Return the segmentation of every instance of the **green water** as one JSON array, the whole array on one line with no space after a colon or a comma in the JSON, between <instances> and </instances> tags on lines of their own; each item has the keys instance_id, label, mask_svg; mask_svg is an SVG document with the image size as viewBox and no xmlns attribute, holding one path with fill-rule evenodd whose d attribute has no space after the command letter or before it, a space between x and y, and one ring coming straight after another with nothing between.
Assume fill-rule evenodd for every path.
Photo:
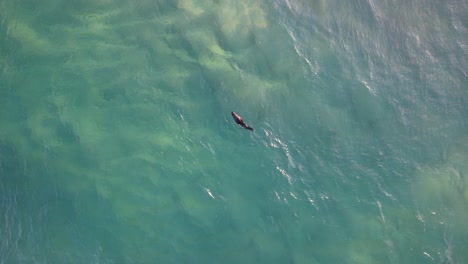
<instances>
[{"instance_id":1,"label":"green water","mask_svg":"<svg viewBox=\"0 0 468 264\"><path fill-rule=\"evenodd\" d=\"M435 1L317 1L287 0L279 1L115 0L0 0L0 263L14 263L468 263L468 13L468 2L461 0ZM236 126L229 112L236 111L255 130L251 132Z\"/></svg>"}]
</instances>

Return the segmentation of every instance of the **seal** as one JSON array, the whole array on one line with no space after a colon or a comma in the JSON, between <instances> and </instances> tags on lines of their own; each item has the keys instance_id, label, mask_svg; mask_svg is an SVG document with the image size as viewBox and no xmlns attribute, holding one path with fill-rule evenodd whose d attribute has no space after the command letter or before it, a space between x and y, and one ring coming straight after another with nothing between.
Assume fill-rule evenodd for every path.
<instances>
[{"instance_id":1,"label":"seal","mask_svg":"<svg viewBox=\"0 0 468 264\"><path fill-rule=\"evenodd\" d=\"M248 130L253 131L254 129L244 122L242 118L236 113L235 112L231 112L231 114L235 121L238 125L243 127Z\"/></svg>"}]
</instances>

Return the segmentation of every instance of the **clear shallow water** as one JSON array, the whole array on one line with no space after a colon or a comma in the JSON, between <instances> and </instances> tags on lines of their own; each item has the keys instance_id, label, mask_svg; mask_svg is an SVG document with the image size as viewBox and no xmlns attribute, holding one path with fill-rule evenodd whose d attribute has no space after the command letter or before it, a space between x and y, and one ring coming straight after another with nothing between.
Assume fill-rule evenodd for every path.
<instances>
[{"instance_id":1,"label":"clear shallow water","mask_svg":"<svg viewBox=\"0 0 468 264\"><path fill-rule=\"evenodd\" d=\"M0 263L466 263L468 238L468 114L467 1L346 1L232 1L218 2L189 0L175 1L22 1L0 0L0 240ZM236 111L256 130L252 133L236 127L229 112Z\"/></svg>"}]
</instances>

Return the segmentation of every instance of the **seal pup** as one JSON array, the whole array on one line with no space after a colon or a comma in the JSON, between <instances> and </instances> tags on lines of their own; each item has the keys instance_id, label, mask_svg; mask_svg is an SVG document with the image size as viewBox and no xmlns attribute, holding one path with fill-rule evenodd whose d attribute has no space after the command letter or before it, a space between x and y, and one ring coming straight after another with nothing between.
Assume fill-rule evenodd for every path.
<instances>
[{"instance_id":1,"label":"seal pup","mask_svg":"<svg viewBox=\"0 0 468 264\"><path fill-rule=\"evenodd\" d=\"M243 127L248 130L253 131L254 129L244 122L242 118L237 114L235 112L231 112L231 114L235 121L238 125Z\"/></svg>"}]
</instances>

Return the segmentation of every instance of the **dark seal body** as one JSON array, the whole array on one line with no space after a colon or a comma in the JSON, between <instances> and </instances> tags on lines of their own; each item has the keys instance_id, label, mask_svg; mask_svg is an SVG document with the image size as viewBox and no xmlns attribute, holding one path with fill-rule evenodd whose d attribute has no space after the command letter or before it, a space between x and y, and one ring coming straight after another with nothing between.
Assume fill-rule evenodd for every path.
<instances>
[{"instance_id":1,"label":"dark seal body","mask_svg":"<svg viewBox=\"0 0 468 264\"><path fill-rule=\"evenodd\" d=\"M235 121L238 125L244 127L246 129L253 131L254 129L245 123L241 117L237 114L235 112L231 112L231 114Z\"/></svg>"}]
</instances>

